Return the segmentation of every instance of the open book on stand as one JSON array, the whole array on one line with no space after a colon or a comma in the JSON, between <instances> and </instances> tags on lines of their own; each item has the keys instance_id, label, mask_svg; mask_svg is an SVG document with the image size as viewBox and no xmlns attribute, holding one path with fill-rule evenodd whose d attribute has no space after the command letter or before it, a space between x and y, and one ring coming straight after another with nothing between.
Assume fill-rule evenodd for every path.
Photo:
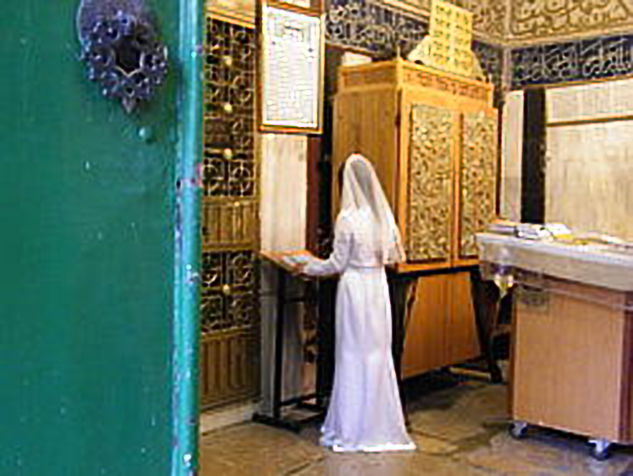
<instances>
[{"instance_id":1,"label":"open book on stand","mask_svg":"<svg viewBox=\"0 0 633 476\"><path fill-rule=\"evenodd\" d=\"M289 254L281 256L281 259L283 262L291 266L304 265L312 261L313 257L307 254Z\"/></svg>"},{"instance_id":2,"label":"open book on stand","mask_svg":"<svg viewBox=\"0 0 633 476\"><path fill-rule=\"evenodd\" d=\"M282 252L276 251L262 251L261 255L265 258L288 271L293 271L298 266L308 264L317 258L308 250L293 250L291 251L286 251Z\"/></svg>"}]
</instances>

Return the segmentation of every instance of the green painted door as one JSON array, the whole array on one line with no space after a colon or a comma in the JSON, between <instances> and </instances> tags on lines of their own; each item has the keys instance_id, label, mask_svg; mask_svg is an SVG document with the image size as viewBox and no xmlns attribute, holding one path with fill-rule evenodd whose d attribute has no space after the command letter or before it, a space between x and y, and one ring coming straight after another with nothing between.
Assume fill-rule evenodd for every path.
<instances>
[{"instance_id":1,"label":"green painted door","mask_svg":"<svg viewBox=\"0 0 633 476\"><path fill-rule=\"evenodd\" d=\"M195 53L199 39L199 1L147 0L157 19L159 30L170 51L170 75L154 102L128 117L119 105L102 97L96 84L86 81L75 30L75 16L79 1L4 0L0 12L0 202L2 286L0 296L0 476L145 475L189 474L195 465L195 398L197 331L195 309L196 296L198 191L194 174L199 140L199 59Z\"/></svg>"}]
</instances>

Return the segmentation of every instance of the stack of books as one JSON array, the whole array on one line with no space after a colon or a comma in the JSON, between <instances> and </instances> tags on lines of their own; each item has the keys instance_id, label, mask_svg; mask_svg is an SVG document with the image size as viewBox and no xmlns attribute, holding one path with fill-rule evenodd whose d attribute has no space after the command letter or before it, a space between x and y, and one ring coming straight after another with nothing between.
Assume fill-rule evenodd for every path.
<instances>
[{"instance_id":1,"label":"stack of books","mask_svg":"<svg viewBox=\"0 0 633 476\"><path fill-rule=\"evenodd\" d=\"M562 224L553 223L545 224L522 223L505 220L497 220L488 225L488 231L492 233L507 235L530 240L558 239L563 240L571 240L572 234L568 227Z\"/></svg>"},{"instance_id":2,"label":"stack of books","mask_svg":"<svg viewBox=\"0 0 633 476\"><path fill-rule=\"evenodd\" d=\"M547 239L552 237L551 233L548 231L544 225L536 224L522 223L517 226L516 232L516 236L519 238L531 240L540 240Z\"/></svg>"},{"instance_id":3,"label":"stack of books","mask_svg":"<svg viewBox=\"0 0 633 476\"><path fill-rule=\"evenodd\" d=\"M512 235L512 236L516 235L516 230L519 223L511 221L505 220L496 220L488 225L488 231L492 233L502 234L507 235Z\"/></svg>"}]
</instances>

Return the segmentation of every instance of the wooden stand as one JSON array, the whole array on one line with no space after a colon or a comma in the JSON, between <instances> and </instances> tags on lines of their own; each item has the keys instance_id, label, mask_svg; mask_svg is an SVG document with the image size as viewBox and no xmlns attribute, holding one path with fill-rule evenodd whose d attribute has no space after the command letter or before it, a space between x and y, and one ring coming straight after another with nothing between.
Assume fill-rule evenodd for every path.
<instances>
[{"instance_id":1,"label":"wooden stand","mask_svg":"<svg viewBox=\"0 0 633 476\"><path fill-rule=\"evenodd\" d=\"M282 253L262 252L262 256L276 267L277 279L276 311L277 315L275 330L273 373L273 383L272 416L257 412L253 417L254 421L294 431L299 431L302 425L322 417L325 410L323 406L323 395L318 381L316 392L314 393L284 400L282 398L284 358L283 352L284 338L284 331L286 316L286 306L291 303L317 303L319 282L315 279L302 278L305 285L305 289L303 295L291 297L287 296L287 280L292 271L292 267L282 258L286 255ZM299 421L282 417L282 409L289 406L297 406L304 410L313 411L313 415ZM309 254L305 251L298 254ZM315 405L308 402L316 401Z\"/></svg>"},{"instance_id":2,"label":"wooden stand","mask_svg":"<svg viewBox=\"0 0 633 476\"><path fill-rule=\"evenodd\" d=\"M479 269L474 269L471 273L471 287L475 312L475 316L481 351L486 363L488 372L492 383L503 383L503 376L495 355L494 348L497 338L511 333L511 322L512 289L508 289L504 296L495 283L491 281L483 279Z\"/></svg>"},{"instance_id":3,"label":"wooden stand","mask_svg":"<svg viewBox=\"0 0 633 476\"><path fill-rule=\"evenodd\" d=\"M331 390L334 370L334 312L335 278L303 279L306 286L303 296L287 297L287 284L293 268L282 258L286 255L282 253L262 252L262 257L275 266L277 275L275 344L273 370L273 384L272 415L258 413L253 416L254 421L298 432L302 425L322 418L325 411L325 403ZM286 305L294 302L318 303L318 334L317 381L315 393L289 399L282 399L284 358L283 351L283 340L286 317ZM402 379L401 365L406 329L405 318L410 314L413 298L411 291L416 280L388 269L389 284L392 308L392 353L397 376L402 404L406 421L407 417L404 395L401 387ZM314 412L314 416L298 421L283 417L282 410L290 406L297 406ZM306 250L298 254L309 254ZM316 404L307 403L314 400ZM326 307L323 313L321 306Z\"/></svg>"}]
</instances>

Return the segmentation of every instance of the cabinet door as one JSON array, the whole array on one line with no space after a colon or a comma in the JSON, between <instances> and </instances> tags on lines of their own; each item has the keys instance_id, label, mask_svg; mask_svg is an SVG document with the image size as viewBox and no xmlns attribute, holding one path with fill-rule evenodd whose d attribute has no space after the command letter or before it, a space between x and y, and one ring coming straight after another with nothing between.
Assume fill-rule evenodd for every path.
<instances>
[{"instance_id":1,"label":"cabinet door","mask_svg":"<svg viewBox=\"0 0 633 476\"><path fill-rule=\"evenodd\" d=\"M401 207L399 218L403 230L408 262L429 267L443 267L450 266L451 262L454 213L454 160L456 139L458 135L458 115L448 107L420 102L403 102L403 130L406 136L403 146L406 159L401 166Z\"/></svg>"},{"instance_id":2,"label":"cabinet door","mask_svg":"<svg viewBox=\"0 0 633 476\"><path fill-rule=\"evenodd\" d=\"M408 318L405 340L404 352L402 362L402 373L405 378L420 374L446 365L446 333L449 308L447 298L447 279L449 275L443 274L418 278L416 290L415 303Z\"/></svg>"},{"instance_id":3,"label":"cabinet door","mask_svg":"<svg viewBox=\"0 0 633 476\"><path fill-rule=\"evenodd\" d=\"M405 378L450 365L456 364L476 357L480 354L470 288L469 272L459 272L420 277L417 281L415 303L408 318L402 364L402 373Z\"/></svg>"},{"instance_id":4,"label":"cabinet door","mask_svg":"<svg viewBox=\"0 0 633 476\"><path fill-rule=\"evenodd\" d=\"M462 120L461 155L458 178L460 192L458 198L459 210L457 227L458 231L458 255L456 265L472 264L478 253L475 234L486 228L496 215L498 146L497 125L497 111L493 109L480 112L464 114Z\"/></svg>"},{"instance_id":5,"label":"cabinet door","mask_svg":"<svg viewBox=\"0 0 633 476\"><path fill-rule=\"evenodd\" d=\"M350 154L361 152L374 166L391 206L395 206L395 195L397 180L397 137L396 132L397 96L395 88L369 88L361 91L338 93L335 99L334 112L333 156L333 177L335 178L339 168ZM338 187L332 187L334 213L338 213Z\"/></svg>"},{"instance_id":6,"label":"cabinet door","mask_svg":"<svg viewBox=\"0 0 633 476\"><path fill-rule=\"evenodd\" d=\"M197 249L199 196L198 169L202 143L201 57L200 2L165 0L147 2L159 26L159 39L169 46L171 72L153 100L127 116L120 104L101 95L101 88L87 79L87 69L77 61L80 51L74 24L80 1L38 2L11 0L2 2L0 56L3 60L0 81L1 126L2 270L4 278L0 298L0 315L3 326L0 339L2 422L0 474L7 475L181 475L194 473L198 414L195 402L197 347L195 296L199 267L189 252ZM140 56L139 47L118 46L117 61L135 63ZM140 2L116 1L117 9L137 9ZM105 2L84 2L86 6L105 11Z\"/></svg>"},{"instance_id":7,"label":"cabinet door","mask_svg":"<svg viewBox=\"0 0 633 476\"><path fill-rule=\"evenodd\" d=\"M447 362L451 364L463 362L476 357L480 354L479 343L471 291L470 272L461 272L450 275L450 282L448 296L448 304L450 308L449 318L447 322Z\"/></svg>"}]
</instances>

